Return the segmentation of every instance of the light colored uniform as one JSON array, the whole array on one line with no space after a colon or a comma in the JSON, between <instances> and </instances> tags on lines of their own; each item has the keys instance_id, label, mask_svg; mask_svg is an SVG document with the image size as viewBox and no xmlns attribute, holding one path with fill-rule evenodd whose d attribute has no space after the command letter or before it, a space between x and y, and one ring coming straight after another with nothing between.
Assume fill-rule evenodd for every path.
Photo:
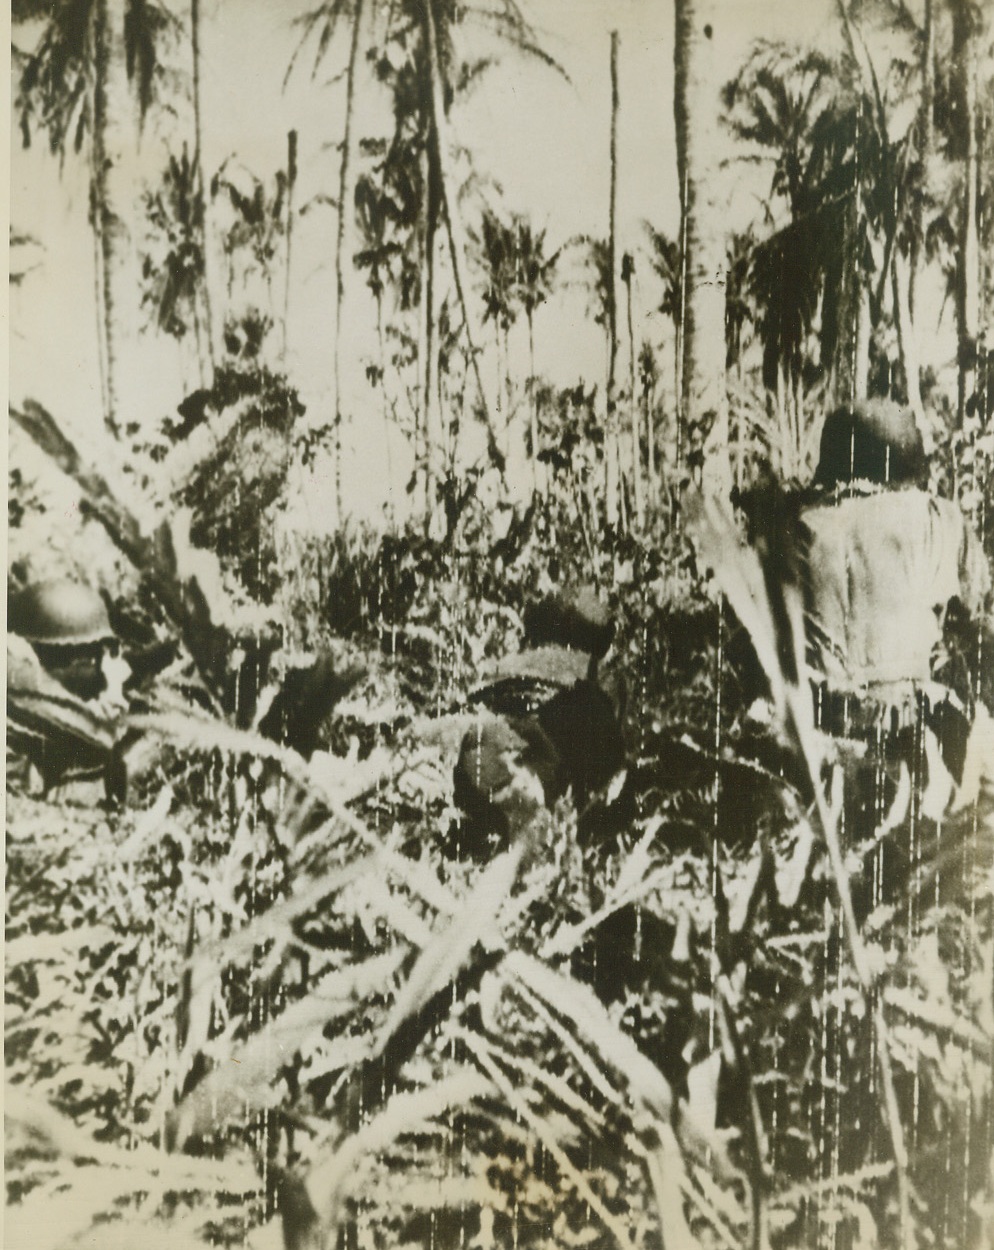
<instances>
[{"instance_id":1,"label":"light colored uniform","mask_svg":"<svg viewBox=\"0 0 994 1250\"><path fill-rule=\"evenodd\" d=\"M831 691L874 697L884 704L901 700L902 691L911 685L924 689L932 681L934 657L940 644L947 605L956 596L974 619L984 612L992 581L981 545L956 505L915 488L848 495L807 508L801 515L807 549L807 619L809 662Z\"/></svg>"},{"instance_id":2,"label":"light colored uniform","mask_svg":"<svg viewBox=\"0 0 994 1250\"><path fill-rule=\"evenodd\" d=\"M928 713L945 706L967 712L934 676L949 601L957 597L974 621L986 612L992 579L985 553L957 505L918 489L902 489L846 494L803 510L801 517L806 553L806 628L817 723L834 736L874 739L879 732L919 726L930 781L922 797L922 811L933 819L976 799L985 778L994 778L990 719L982 707L976 708L967 754L968 767L954 767L959 779L950 773Z\"/></svg>"}]
</instances>

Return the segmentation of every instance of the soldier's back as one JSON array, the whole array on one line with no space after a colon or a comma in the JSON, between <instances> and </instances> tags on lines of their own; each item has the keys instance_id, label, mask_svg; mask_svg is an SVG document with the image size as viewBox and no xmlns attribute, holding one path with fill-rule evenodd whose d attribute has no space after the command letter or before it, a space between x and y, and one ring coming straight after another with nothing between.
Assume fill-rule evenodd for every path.
<instances>
[{"instance_id":1,"label":"soldier's back","mask_svg":"<svg viewBox=\"0 0 994 1250\"><path fill-rule=\"evenodd\" d=\"M917 488L833 497L803 510L802 519L806 549L808 630L814 667L832 689L857 692L898 682L928 683L933 656L942 638L942 625L947 604L957 597L970 612L981 610L989 588L989 574L981 551L957 506Z\"/></svg>"}]
</instances>

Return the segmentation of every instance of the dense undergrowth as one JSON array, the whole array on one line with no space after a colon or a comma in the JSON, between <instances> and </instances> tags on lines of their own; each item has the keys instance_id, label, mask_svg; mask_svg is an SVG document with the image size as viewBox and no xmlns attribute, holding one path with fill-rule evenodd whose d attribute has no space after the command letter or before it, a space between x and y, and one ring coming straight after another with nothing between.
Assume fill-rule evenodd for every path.
<instances>
[{"instance_id":1,"label":"dense undergrowth","mask_svg":"<svg viewBox=\"0 0 994 1250\"><path fill-rule=\"evenodd\" d=\"M691 523L692 510L656 515L638 537L583 529L565 494L495 517L471 501L444 540L413 526L380 537L354 529L286 554L265 527L279 498L261 479L252 534L236 509L214 520L222 563L188 571L180 545L130 546L145 590L117 609L134 631L176 637L174 659L142 684L133 702L132 781L123 804L69 786L44 798L8 791L7 942L8 1219L12 1245L200 1244L305 1247L780 1246L981 1246L991 1231L991 820L989 797L936 829L923 819L906 865L877 836L901 798L886 768L866 805L846 790L846 761L815 736L775 601L790 593L711 517ZM599 675L624 729L625 766L602 791L546 809L526 769L511 768L508 836L483 843L453 803L453 768L463 735L480 717L467 698L489 662L520 647L526 606L547 590L583 581L609 603L616 639ZM323 654L327 706L308 728L307 683L274 711L297 652ZM180 489L187 504L226 496L193 481ZM91 482L93 512L107 524L107 501ZM712 563L728 601L700 574ZM261 600L249 631L237 613ZM282 428L249 413L253 430Z\"/></svg>"}]
</instances>

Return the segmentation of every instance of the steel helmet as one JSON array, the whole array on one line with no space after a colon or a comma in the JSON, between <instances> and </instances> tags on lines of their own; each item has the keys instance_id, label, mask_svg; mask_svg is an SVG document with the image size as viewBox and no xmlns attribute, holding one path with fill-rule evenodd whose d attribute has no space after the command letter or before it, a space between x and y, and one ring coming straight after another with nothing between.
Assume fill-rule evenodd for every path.
<instances>
[{"instance_id":1,"label":"steel helmet","mask_svg":"<svg viewBox=\"0 0 994 1250\"><path fill-rule=\"evenodd\" d=\"M814 479L815 485L830 486L856 481L866 481L884 486L906 486L922 484L927 473L927 464L922 437L910 409L886 399L871 399L835 409L826 419L821 438L819 462Z\"/></svg>"},{"instance_id":2,"label":"steel helmet","mask_svg":"<svg viewBox=\"0 0 994 1250\"><path fill-rule=\"evenodd\" d=\"M56 646L82 646L114 638L105 604L97 592L86 584L60 578L31 585L9 600L8 629L32 643Z\"/></svg>"}]
</instances>

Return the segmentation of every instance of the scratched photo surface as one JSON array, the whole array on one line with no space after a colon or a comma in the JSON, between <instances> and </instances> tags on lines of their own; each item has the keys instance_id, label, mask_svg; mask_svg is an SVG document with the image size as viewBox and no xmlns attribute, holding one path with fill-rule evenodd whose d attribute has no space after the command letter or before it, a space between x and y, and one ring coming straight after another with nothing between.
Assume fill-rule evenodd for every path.
<instances>
[{"instance_id":1,"label":"scratched photo surface","mask_svg":"<svg viewBox=\"0 0 994 1250\"><path fill-rule=\"evenodd\" d=\"M977 0L14 0L12 14L6 817L6 1242L15 1250L716 1250L984 1250L994 1244L994 418L994 8Z\"/></svg>"}]
</instances>

